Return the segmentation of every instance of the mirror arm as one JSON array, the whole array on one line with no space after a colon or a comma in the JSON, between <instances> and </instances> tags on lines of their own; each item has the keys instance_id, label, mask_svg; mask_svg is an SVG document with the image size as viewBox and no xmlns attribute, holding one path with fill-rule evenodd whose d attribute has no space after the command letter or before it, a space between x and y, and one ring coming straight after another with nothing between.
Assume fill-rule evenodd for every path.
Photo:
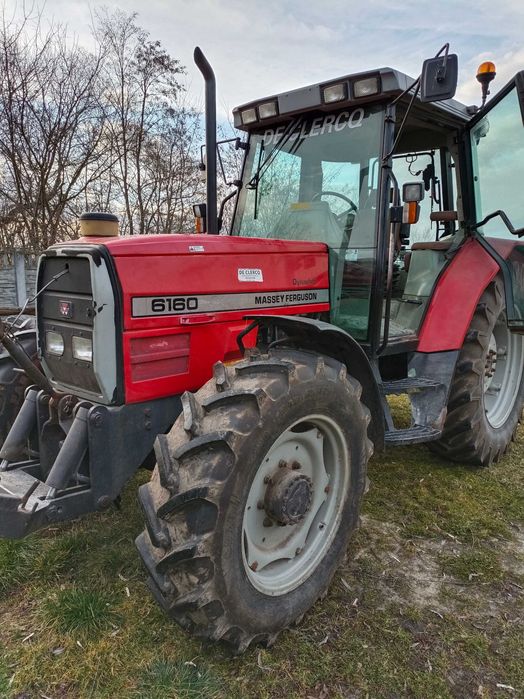
<instances>
[{"instance_id":1,"label":"mirror arm","mask_svg":"<svg viewBox=\"0 0 524 699\"><path fill-rule=\"evenodd\" d=\"M220 233L222 226L224 209L227 202L235 196L239 194L240 190L242 187L242 181L236 180L231 184L236 185L237 189L225 196L221 203L217 221L218 225L218 232Z\"/></svg>"}]
</instances>

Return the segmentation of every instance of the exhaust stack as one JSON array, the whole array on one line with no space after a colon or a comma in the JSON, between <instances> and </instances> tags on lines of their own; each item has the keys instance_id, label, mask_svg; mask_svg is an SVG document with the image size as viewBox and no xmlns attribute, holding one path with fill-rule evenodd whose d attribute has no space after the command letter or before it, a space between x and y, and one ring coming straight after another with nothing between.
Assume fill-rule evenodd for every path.
<instances>
[{"instance_id":1,"label":"exhaust stack","mask_svg":"<svg viewBox=\"0 0 524 699\"><path fill-rule=\"evenodd\" d=\"M217 192L216 119L216 83L214 73L210 64L199 47L194 49L194 61L205 79L205 117L206 139L206 193L207 203L206 212L207 234L218 234L217 209Z\"/></svg>"}]
</instances>

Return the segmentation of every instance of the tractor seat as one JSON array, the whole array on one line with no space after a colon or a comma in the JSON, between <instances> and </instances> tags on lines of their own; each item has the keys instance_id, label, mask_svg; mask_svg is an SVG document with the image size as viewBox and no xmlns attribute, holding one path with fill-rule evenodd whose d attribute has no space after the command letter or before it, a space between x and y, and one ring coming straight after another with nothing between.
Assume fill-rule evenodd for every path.
<instances>
[{"instance_id":1,"label":"tractor seat","mask_svg":"<svg viewBox=\"0 0 524 699\"><path fill-rule=\"evenodd\" d=\"M411 251L424 250L443 251L447 251L451 246L453 241L451 236L445 240L430 241L424 242L418 242L414 243L411 247Z\"/></svg>"}]
</instances>

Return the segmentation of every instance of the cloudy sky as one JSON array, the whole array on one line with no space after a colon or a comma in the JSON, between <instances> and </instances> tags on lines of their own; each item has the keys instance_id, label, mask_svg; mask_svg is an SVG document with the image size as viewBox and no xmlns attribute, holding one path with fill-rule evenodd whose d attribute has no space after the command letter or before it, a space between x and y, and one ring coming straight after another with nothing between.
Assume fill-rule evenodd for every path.
<instances>
[{"instance_id":1,"label":"cloudy sky","mask_svg":"<svg viewBox=\"0 0 524 699\"><path fill-rule=\"evenodd\" d=\"M138 13L138 22L176 58L186 65L188 72L186 84L192 103L200 107L204 101L201 80L191 61L193 49L198 43L212 64L217 77L218 107L222 118L236 105L264 96L364 69L391 66L414 76L418 74L423 59L435 54L446 41L459 56L460 76L457 98L469 103L479 103L479 87L474 76L479 62L488 58L496 63L498 75L494 87L495 92L518 70L524 67L524 0L518 0L366 0L144 0L108 0L88 3L84 0L36 0L45 19L64 22L81 43L88 44L91 13L99 4ZM24 0L0 0L9 15L18 13L24 5Z\"/></svg>"}]
</instances>

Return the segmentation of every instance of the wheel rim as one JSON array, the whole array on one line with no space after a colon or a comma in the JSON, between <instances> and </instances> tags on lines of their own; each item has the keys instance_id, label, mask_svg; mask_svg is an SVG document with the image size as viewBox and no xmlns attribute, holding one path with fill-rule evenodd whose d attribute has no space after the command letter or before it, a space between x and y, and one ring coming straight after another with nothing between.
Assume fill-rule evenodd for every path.
<instances>
[{"instance_id":1,"label":"wheel rim","mask_svg":"<svg viewBox=\"0 0 524 699\"><path fill-rule=\"evenodd\" d=\"M298 587L311 575L326 553L337 531L349 485L350 473L349 451L343 433L335 422L326 416L310 415L294 423L277 438L259 466L251 485L245 505L242 532L243 563L248 577L253 586L264 594L275 596L285 594ZM294 521L281 524L286 518Z\"/></svg>"},{"instance_id":2,"label":"wheel rim","mask_svg":"<svg viewBox=\"0 0 524 699\"><path fill-rule=\"evenodd\" d=\"M493 428L499 428L506 422L512 411L520 389L524 360L524 338L509 331L504 311L498 318L490 338L485 364L484 387L484 406L487 420Z\"/></svg>"}]
</instances>

